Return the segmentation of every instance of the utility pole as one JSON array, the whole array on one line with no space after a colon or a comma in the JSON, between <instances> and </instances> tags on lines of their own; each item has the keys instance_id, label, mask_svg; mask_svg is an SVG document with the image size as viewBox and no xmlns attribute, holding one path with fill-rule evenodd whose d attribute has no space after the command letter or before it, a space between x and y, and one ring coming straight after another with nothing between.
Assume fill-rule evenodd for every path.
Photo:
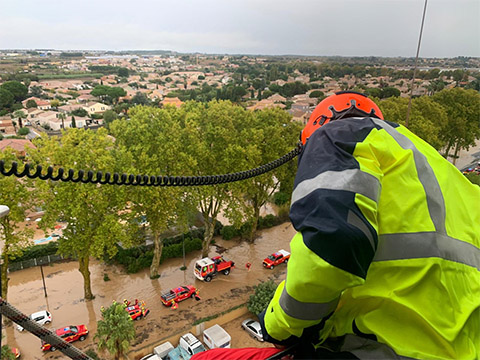
<instances>
[{"instance_id":1,"label":"utility pole","mask_svg":"<svg viewBox=\"0 0 480 360\"><path fill-rule=\"evenodd\" d=\"M9 207L4 205L0 205L0 219L7 216L8 215L10 211ZM1 334L3 326L2 316L0 312L0 349L2 345L1 342L1 340L2 334ZM2 290L1 275L0 278L0 300L2 297ZM3 264L2 258L0 258L0 269L1 271L2 262Z\"/></svg>"}]
</instances>

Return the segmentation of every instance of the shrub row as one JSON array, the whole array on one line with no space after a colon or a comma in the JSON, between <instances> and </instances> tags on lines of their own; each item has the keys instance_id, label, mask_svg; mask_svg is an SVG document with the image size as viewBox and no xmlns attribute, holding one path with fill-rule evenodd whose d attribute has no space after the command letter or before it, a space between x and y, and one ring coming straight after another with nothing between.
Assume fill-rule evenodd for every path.
<instances>
[{"instance_id":1,"label":"shrub row","mask_svg":"<svg viewBox=\"0 0 480 360\"><path fill-rule=\"evenodd\" d=\"M229 240L237 236L244 237L251 233L252 226L251 222L245 222L238 228L231 225L223 226L220 232L222 239ZM260 216L258 222L257 229L259 230L273 227L274 226L279 225L286 221L285 216L277 216L269 214L264 217Z\"/></svg>"},{"instance_id":2,"label":"shrub row","mask_svg":"<svg viewBox=\"0 0 480 360\"><path fill-rule=\"evenodd\" d=\"M125 267L127 273L135 273L145 268L150 267L153 259L153 251L150 247L142 246L125 249L118 247L118 251L114 258L115 261ZM166 259L179 257L183 256L183 243L165 244L165 241L162 251L162 255L160 260L160 264ZM202 248L202 240L198 238L191 239L189 238L185 238L185 254Z\"/></svg>"},{"instance_id":3,"label":"shrub row","mask_svg":"<svg viewBox=\"0 0 480 360\"><path fill-rule=\"evenodd\" d=\"M58 250L58 241L52 241L45 244L33 245L28 247L24 249L22 255L18 257L9 259L10 262L13 263L19 262L50 255L55 255Z\"/></svg>"}]
</instances>

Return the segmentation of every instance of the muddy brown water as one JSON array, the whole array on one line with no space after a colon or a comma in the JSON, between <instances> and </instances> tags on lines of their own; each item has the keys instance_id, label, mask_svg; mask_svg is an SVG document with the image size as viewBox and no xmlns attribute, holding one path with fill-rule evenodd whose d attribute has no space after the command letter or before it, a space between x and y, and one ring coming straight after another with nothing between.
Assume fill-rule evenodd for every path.
<instances>
[{"instance_id":1,"label":"muddy brown water","mask_svg":"<svg viewBox=\"0 0 480 360\"><path fill-rule=\"evenodd\" d=\"M136 274L127 275L121 267L106 265L93 259L90 266L92 287L95 299L91 301L83 301L83 279L78 270L78 262L59 263L43 267L47 294L45 298L40 268L36 267L10 273L10 283L8 297L9 302L23 312L29 314L46 308L52 313L53 321L46 327L53 329L69 325L86 324L91 333L85 342L76 342L75 346L85 351L91 347L97 351L93 338L96 331L96 321L101 318L100 311L101 306L109 306L113 300L134 299L144 300L151 313L146 318L135 322L137 337L131 348L133 353L147 352L170 335L190 328L195 320L211 316L246 302L253 291L253 286L263 280L274 279L279 280L285 278L286 266L279 266L272 270L263 269L262 260L271 253L280 249L289 250L289 243L295 231L289 222L272 228L260 231L258 236L253 243L236 240L227 241L215 237L216 245L210 248L210 257L221 252L226 259L233 260L236 266L228 276L221 274L208 283L197 280L193 274L194 262L201 257L200 251L188 254L185 259L186 271L182 271L183 259L169 259L161 265L161 277L151 281L148 268ZM23 359L62 359L66 357L58 351L43 353L40 348L40 339L27 332L19 332L13 324L4 329L5 338L3 342L20 349ZM201 300L188 299L180 303L177 311L164 307L160 300L161 293L182 284L190 284L199 288ZM251 339L241 328L241 320L253 315L246 315L241 318L228 322L225 327L232 337L232 347L255 346L269 346ZM245 266L248 261L253 265L249 272ZM108 274L110 281L104 281L104 273ZM100 356L106 359L110 357L105 353Z\"/></svg>"}]
</instances>

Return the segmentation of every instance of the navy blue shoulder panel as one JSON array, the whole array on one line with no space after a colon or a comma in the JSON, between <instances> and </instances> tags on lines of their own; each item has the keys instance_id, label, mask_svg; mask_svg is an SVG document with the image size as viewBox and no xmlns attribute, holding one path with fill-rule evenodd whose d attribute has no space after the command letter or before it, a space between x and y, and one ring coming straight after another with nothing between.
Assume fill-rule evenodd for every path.
<instances>
[{"instance_id":1,"label":"navy blue shoulder panel","mask_svg":"<svg viewBox=\"0 0 480 360\"><path fill-rule=\"evenodd\" d=\"M312 178L326 171L340 171L348 169L358 169L359 165L352 155L354 151L356 144L363 141L374 128L381 129L369 118L348 118L329 123L316 130L308 140L303 151L298 160L298 167L294 187L304 180Z\"/></svg>"}]
</instances>

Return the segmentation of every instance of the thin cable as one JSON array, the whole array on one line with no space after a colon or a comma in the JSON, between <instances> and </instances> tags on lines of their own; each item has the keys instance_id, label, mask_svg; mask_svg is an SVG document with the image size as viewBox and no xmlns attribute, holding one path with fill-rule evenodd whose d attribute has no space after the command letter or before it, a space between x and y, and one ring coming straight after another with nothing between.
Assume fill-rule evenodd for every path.
<instances>
[{"instance_id":1,"label":"thin cable","mask_svg":"<svg viewBox=\"0 0 480 360\"><path fill-rule=\"evenodd\" d=\"M409 118L411 107L413 92L414 85L418 59L419 55L420 48L422 36L425 17L426 14L427 0L425 0L421 26L416 55L414 69L411 87L409 102L408 106L407 111L405 126L408 127Z\"/></svg>"}]
</instances>

